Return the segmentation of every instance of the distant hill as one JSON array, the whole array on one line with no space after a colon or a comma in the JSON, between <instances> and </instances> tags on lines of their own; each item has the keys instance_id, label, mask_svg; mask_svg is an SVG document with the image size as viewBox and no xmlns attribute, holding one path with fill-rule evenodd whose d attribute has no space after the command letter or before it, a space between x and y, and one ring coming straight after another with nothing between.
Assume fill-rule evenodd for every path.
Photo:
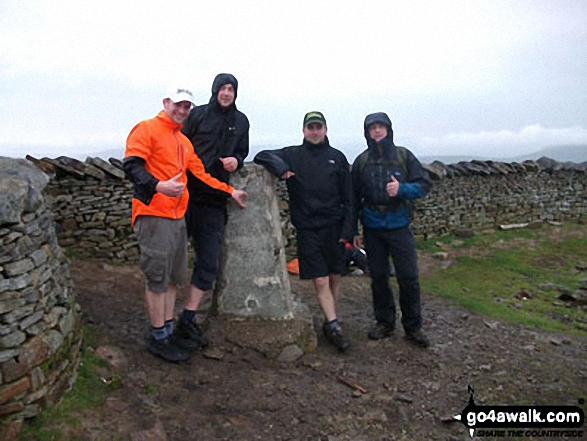
<instances>
[{"instance_id":1,"label":"distant hill","mask_svg":"<svg viewBox=\"0 0 587 441\"><path fill-rule=\"evenodd\" d=\"M124 156L125 147L118 148L114 148L87 154L81 154L74 156L75 159L84 160L89 156L92 157L98 157L107 160L112 157L118 159L122 160Z\"/></svg>"},{"instance_id":2,"label":"distant hill","mask_svg":"<svg viewBox=\"0 0 587 441\"><path fill-rule=\"evenodd\" d=\"M547 157L562 162L569 162L582 163L587 161L587 145L563 145L559 146L554 146L546 147L532 154L517 157L512 159L520 160L521 158L535 160L543 157Z\"/></svg>"},{"instance_id":3,"label":"distant hill","mask_svg":"<svg viewBox=\"0 0 587 441\"><path fill-rule=\"evenodd\" d=\"M445 164L450 164L457 163L461 161L465 161L480 160L480 161L489 160L505 162L522 162L526 160L536 160L542 157L547 157L560 162L569 162L580 163L587 162L587 145L562 145L560 146L549 146L535 152L513 157L486 157L466 155L456 155L448 156L436 155L420 156L419 159L423 164L429 164L437 160Z\"/></svg>"}]
</instances>

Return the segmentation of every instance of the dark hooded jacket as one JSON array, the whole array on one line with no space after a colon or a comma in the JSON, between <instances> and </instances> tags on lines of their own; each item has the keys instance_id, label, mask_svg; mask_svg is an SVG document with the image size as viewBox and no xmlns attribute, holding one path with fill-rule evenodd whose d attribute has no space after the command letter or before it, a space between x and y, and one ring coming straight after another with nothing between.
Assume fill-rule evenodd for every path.
<instances>
[{"instance_id":1,"label":"dark hooded jacket","mask_svg":"<svg viewBox=\"0 0 587 441\"><path fill-rule=\"evenodd\" d=\"M304 140L303 145L286 147L278 150L267 150L259 152L254 158L254 162L267 168L271 173L280 178L287 171L292 171L295 175L285 181L288 189L291 220L296 229L319 229L340 224L342 225L341 238L350 240L352 235L350 169L347 159L343 153L329 145L327 136L324 143L315 145Z\"/></svg>"},{"instance_id":2,"label":"dark hooded jacket","mask_svg":"<svg viewBox=\"0 0 587 441\"><path fill-rule=\"evenodd\" d=\"M426 196L430 190L431 186L428 174L416 157L406 147L394 146L392 124L386 113L379 112L367 116L364 123L364 133L368 148L355 159L352 169L353 203L353 223L356 228L360 216L364 227L379 229L393 229L405 227L412 221L412 200ZM368 127L375 123L384 124L387 128L387 137L378 142L370 137ZM392 175L400 182L398 193L395 197L390 197L386 190L386 186L391 180ZM399 149L403 149L400 155Z\"/></svg>"},{"instance_id":3,"label":"dark hooded jacket","mask_svg":"<svg viewBox=\"0 0 587 441\"><path fill-rule=\"evenodd\" d=\"M249 152L249 122L246 116L236 108L235 102L226 108L220 106L217 99L218 91L226 84L231 84L235 91L235 101L237 96L238 82L234 75L223 73L216 76L213 82L211 99L208 104L194 107L184 123L182 131L191 141L196 153L202 161L207 172L222 182L229 183L229 177L230 173L224 170L220 157L235 157L238 162L238 168L241 168ZM212 189L188 172L188 188L190 195L190 203L203 203L213 205L224 206L228 198L226 193Z\"/></svg>"}]
</instances>

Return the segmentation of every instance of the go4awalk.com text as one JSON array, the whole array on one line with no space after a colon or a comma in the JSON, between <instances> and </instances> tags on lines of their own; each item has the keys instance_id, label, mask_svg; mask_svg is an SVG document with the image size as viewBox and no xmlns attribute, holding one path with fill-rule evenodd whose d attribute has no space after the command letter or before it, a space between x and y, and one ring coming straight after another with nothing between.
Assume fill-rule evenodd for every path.
<instances>
[{"instance_id":1,"label":"go4awalk.com text","mask_svg":"<svg viewBox=\"0 0 587 441\"><path fill-rule=\"evenodd\" d=\"M471 437L475 436L482 437L531 437L536 438L543 437L554 438L558 437L571 438L583 438L585 434L583 427L585 422L584 410L578 406L549 405L507 406L476 405L473 396L473 389L469 386L470 399L467 406L462 410L460 414L454 415L454 419L460 421L468 428ZM577 400L581 406L585 403L583 398Z\"/></svg>"}]
</instances>

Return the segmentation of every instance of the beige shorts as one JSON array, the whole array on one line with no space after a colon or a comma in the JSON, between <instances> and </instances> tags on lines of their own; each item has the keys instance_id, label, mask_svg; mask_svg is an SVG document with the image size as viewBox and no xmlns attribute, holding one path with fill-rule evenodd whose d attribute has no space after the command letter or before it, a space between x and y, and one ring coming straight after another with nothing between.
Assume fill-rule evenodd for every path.
<instances>
[{"instance_id":1,"label":"beige shorts","mask_svg":"<svg viewBox=\"0 0 587 441\"><path fill-rule=\"evenodd\" d=\"M134 230L139 240L140 254L140 266L145 276L147 289L156 292L166 292L170 284L178 286L186 285L189 281L188 266L188 243L186 226L183 218L178 220L152 216L140 216L135 220Z\"/></svg>"}]
</instances>

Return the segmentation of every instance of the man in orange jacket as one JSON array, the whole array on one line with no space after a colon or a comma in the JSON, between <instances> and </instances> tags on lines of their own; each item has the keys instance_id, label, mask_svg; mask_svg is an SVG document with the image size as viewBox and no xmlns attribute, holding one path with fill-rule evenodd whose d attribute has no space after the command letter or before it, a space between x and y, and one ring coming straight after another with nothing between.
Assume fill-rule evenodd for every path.
<instances>
[{"instance_id":1,"label":"man in orange jacket","mask_svg":"<svg viewBox=\"0 0 587 441\"><path fill-rule=\"evenodd\" d=\"M188 89L176 88L169 92L163 100L163 110L154 118L140 122L132 130L128 136L123 164L127 175L135 185L132 203L132 222L139 241L141 256L141 267L146 279L145 299L151 328L151 337L146 348L153 354L171 362L186 361L189 357L189 352L198 348L197 344L174 336L173 321L177 287L188 283L187 233L184 219L189 197L186 187L187 179L186 170L211 187L228 193L244 209L245 191L235 189L208 174L188 139L181 132L182 124L189 114L194 101L192 93Z\"/></svg>"}]
</instances>

